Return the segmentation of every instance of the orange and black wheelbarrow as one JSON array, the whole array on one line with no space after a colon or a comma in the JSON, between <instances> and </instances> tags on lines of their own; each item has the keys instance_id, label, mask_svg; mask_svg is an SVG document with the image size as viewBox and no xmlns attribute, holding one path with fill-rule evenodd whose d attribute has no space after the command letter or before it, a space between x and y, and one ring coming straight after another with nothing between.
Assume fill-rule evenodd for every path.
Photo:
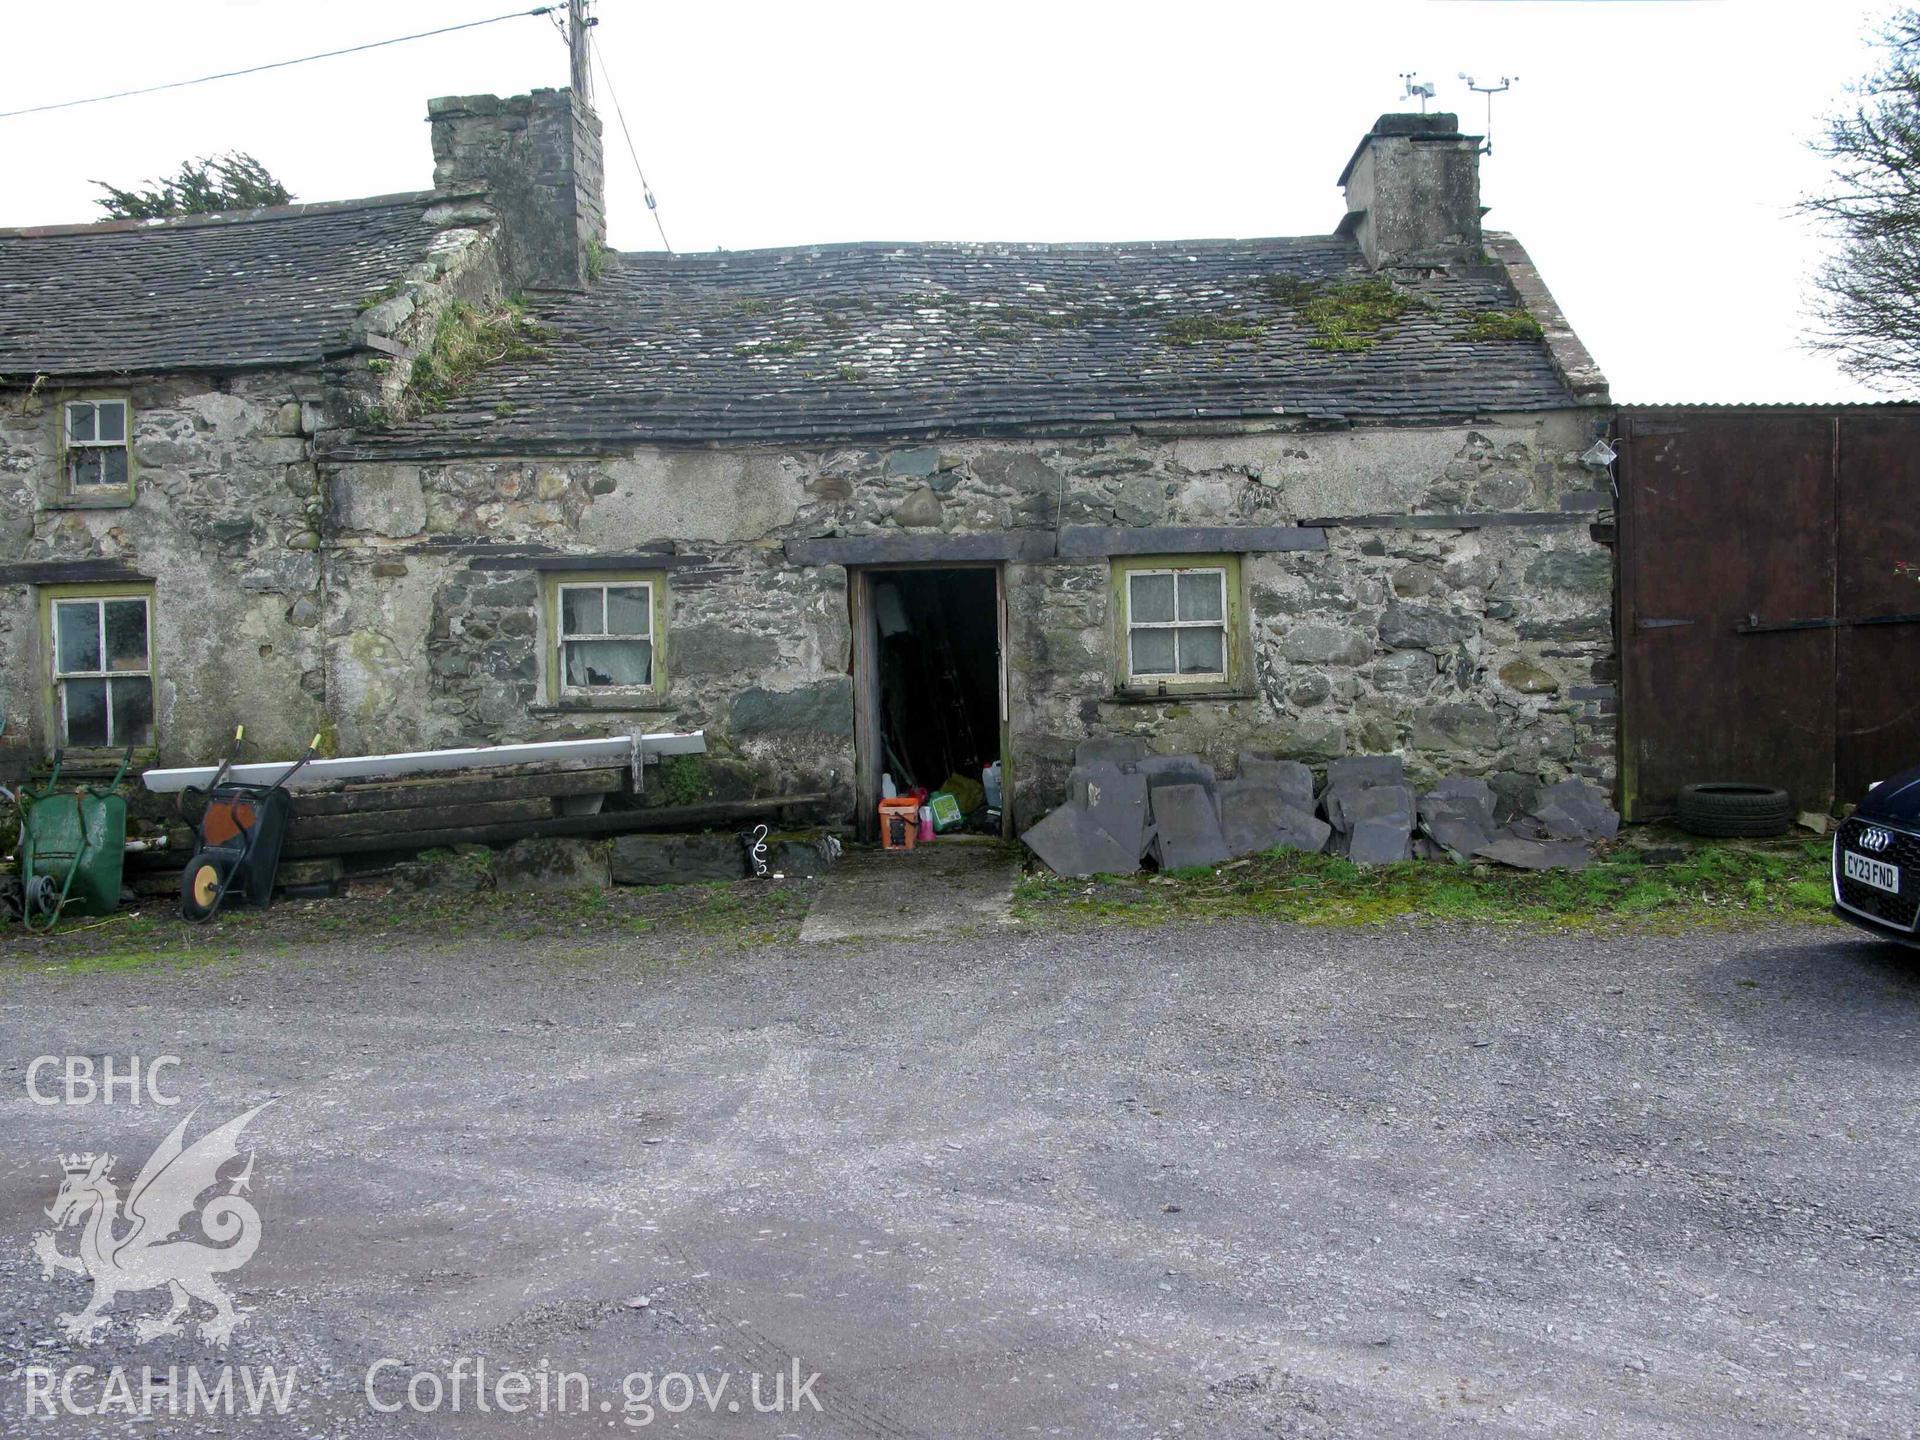
<instances>
[{"instance_id":1,"label":"orange and black wheelbarrow","mask_svg":"<svg viewBox=\"0 0 1920 1440\"><path fill-rule=\"evenodd\" d=\"M291 798L285 786L317 753L321 737L315 736L310 748L270 786L226 781L245 733L243 726L237 728L227 755L207 788L188 787L180 794L183 809L199 799L205 802L198 821L194 852L182 876L181 909L184 918L195 922L209 920L232 895L253 906L266 906L271 900L279 859L291 815Z\"/></svg>"}]
</instances>

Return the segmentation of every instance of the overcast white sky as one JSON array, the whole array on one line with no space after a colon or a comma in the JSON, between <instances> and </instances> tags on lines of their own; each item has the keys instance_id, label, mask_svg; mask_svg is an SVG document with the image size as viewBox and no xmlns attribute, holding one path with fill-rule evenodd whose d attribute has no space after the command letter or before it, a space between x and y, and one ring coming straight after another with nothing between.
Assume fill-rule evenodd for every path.
<instances>
[{"instance_id":1,"label":"overcast white sky","mask_svg":"<svg viewBox=\"0 0 1920 1440\"><path fill-rule=\"evenodd\" d=\"M1343 213L1335 177L1376 114L1401 108L1399 71L1416 70L1478 132L1485 106L1455 76L1520 78L1494 105L1495 153L1482 163L1489 226L1517 232L1624 401L1819 401L1873 397L1802 346L1811 274L1822 246L1791 208L1824 174L1806 144L1872 58L1864 38L1889 8L1862 0L1538 0L1333 3L1066 3L1062 0L667 4L600 0L598 39L676 249L747 248L842 240L1114 240L1326 233ZM128 184L169 172L185 157L239 148L257 156L304 201L423 189L430 183L426 97L566 84L566 47L546 18L518 18L473 31L149 97L0 121L0 226L97 219L91 178ZM68 5L0 3L0 110L208 73L500 14L533 0L89 0L84 27ZM604 87L611 240L622 250L659 246Z\"/></svg>"}]
</instances>

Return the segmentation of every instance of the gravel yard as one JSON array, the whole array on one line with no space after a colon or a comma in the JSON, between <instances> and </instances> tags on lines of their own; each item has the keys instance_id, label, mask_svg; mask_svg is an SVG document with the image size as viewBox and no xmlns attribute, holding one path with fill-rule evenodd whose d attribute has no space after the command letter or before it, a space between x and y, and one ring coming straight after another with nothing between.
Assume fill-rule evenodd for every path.
<instances>
[{"instance_id":1,"label":"gravel yard","mask_svg":"<svg viewBox=\"0 0 1920 1440\"><path fill-rule=\"evenodd\" d=\"M1563 935L1454 925L1316 928L1249 920L871 943L683 945L581 925L528 941L455 926L227 945L194 964L149 958L70 969L10 940L0 966L0 1338L0 1429L11 1434L609 1434L629 1430L749 1436L1427 1436L1471 1425L1494 1435L1913 1435L1920 1415L1920 964L1832 926ZM65 1340L58 1321L89 1294L79 1274L44 1276L32 1248L71 1151L112 1151L119 1192L189 1109L189 1140L271 1098L246 1133L262 1244L225 1282L245 1317L224 1351L193 1333L140 1341L132 1325L167 1308L164 1289L122 1293L94 1345ZM41 1055L180 1057L161 1082L179 1107L34 1104L25 1081ZM63 1376L75 1365L176 1368L151 1417L29 1414L29 1366ZM574 1371L592 1385L584 1410L449 1411L450 1377L479 1360L490 1374ZM285 1414L211 1419L183 1414L186 1367L297 1370ZM677 1414L672 1372L733 1387ZM785 1414L754 1414L746 1386L786 1376ZM404 1409L409 1382L426 1374L442 1404Z\"/></svg>"}]
</instances>

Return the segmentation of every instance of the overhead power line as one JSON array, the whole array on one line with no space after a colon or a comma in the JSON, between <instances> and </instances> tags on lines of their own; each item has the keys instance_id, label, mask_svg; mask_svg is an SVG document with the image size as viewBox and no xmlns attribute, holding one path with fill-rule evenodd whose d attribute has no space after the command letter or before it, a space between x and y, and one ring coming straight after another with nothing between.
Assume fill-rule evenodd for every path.
<instances>
[{"instance_id":1,"label":"overhead power line","mask_svg":"<svg viewBox=\"0 0 1920 1440\"><path fill-rule=\"evenodd\" d=\"M613 102L616 113L634 168L642 186L644 199L658 231L664 247L669 254L673 253L659 210L657 201L646 179L614 86L600 47L596 44L591 47L592 58L598 63L602 79Z\"/></svg>"},{"instance_id":2,"label":"overhead power line","mask_svg":"<svg viewBox=\"0 0 1920 1440\"><path fill-rule=\"evenodd\" d=\"M32 106L0 113L0 119L59 110L183 88L371 50L517 19L549 14L556 7L543 6L531 9L301 57L243 68L195 78L67 101Z\"/></svg>"}]
</instances>

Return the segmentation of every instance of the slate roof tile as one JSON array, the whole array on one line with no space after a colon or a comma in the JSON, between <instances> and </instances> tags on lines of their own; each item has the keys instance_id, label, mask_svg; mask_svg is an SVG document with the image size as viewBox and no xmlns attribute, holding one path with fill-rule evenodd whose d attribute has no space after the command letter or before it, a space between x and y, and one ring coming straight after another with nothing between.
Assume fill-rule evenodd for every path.
<instances>
[{"instance_id":1,"label":"slate roof tile","mask_svg":"<svg viewBox=\"0 0 1920 1440\"><path fill-rule=\"evenodd\" d=\"M356 452L422 455L472 449L515 451L650 442L840 441L1094 425L1291 416L1325 420L1412 420L1575 406L1541 342L1474 340L1467 332L1471 314L1516 304L1497 266L1416 283L1409 289L1430 308L1413 308L1363 352L1315 348L1316 332L1270 290L1276 276L1333 283L1368 278L1356 245L1344 236L1290 239L1092 245L868 244L693 255L619 254L588 294L536 300L533 315L549 332L545 356L489 371L447 410L360 437ZM1211 321L1218 337L1174 344L1170 324Z\"/></svg>"},{"instance_id":2,"label":"slate roof tile","mask_svg":"<svg viewBox=\"0 0 1920 1440\"><path fill-rule=\"evenodd\" d=\"M330 205L296 206L153 224L133 222L0 232L0 378L231 369L310 362L344 348L361 302L425 257L436 233L425 212L445 197L426 193Z\"/></svg>"},{"instance_id":3,"label":"slate roof tile","mask_svg":"<svg viewBox=\"0 0 1920 1440\"><path fill-rule=\"evenodd\" d=\"M1279 416L1325 421L1412 421L1576 405L1541 342L1475 340L1466 332L1471 314L1516 303L1503 271L1495 265L1410 285L1421 302L1362 351L1329 351L1270 284L1279 277L1333 283L1368 277L1355 243L1339 237L1092 245L862 244L692 255L617 254L588 294L534 296L533 314L549 333L545 355L491 369L448 409L353 439L342 456L598 449L643 442L817 442ZM428 254L436 233L426 211L445 196L423 194L168 223L0 232L0 377L127 373L305 363L345 348L362 302ZM1181 321L1203 331L1181 345Z\"/></svg>"}]
</instances>

